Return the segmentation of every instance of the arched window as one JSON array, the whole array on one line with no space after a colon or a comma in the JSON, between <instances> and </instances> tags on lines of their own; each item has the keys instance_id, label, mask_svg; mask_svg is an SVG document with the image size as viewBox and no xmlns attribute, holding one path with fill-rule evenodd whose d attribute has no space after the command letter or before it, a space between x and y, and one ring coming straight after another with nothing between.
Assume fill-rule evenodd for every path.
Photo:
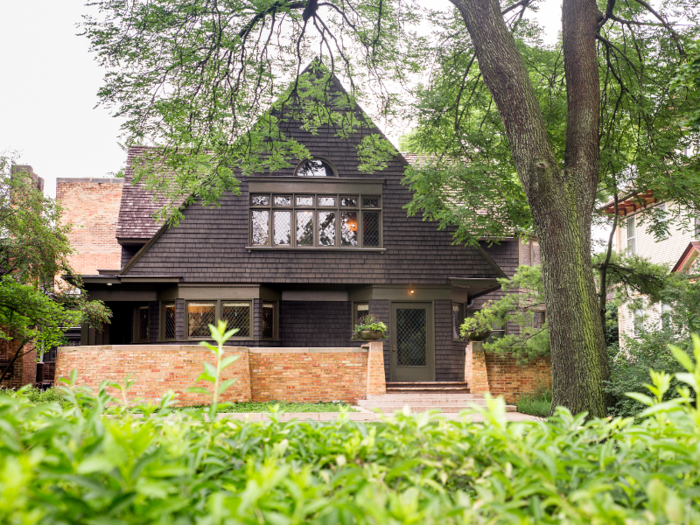
<instances>
[{"instance_id":1,"label":"arched window","mask_svg":"<svg viewBox=\"0 0 700 525\"><path fill-rule=\"evenodd\" d=\"M329 162L320 158L312 158L314 159L306 160L299 164L296 171L296 175L302 177L332 177L336 176L335 170Z\"/></svg>"}]
</instances>

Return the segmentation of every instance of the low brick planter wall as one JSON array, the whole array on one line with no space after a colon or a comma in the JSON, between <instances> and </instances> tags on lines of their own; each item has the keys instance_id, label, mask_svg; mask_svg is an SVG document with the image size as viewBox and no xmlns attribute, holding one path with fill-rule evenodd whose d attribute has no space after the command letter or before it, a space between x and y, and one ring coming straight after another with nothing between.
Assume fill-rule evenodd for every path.
<instances>
[{"instance_id":1,"label":"low brick planter wall","mask_svg":"<svg viewBox=\"0 0 700 525\"><path fill-rule=\"evenodd\" d=\"M383 344L374 342L359 348L260 348L227 347L226 355L238 355L239 359L223 372L222 380L236 378L236 383L223 394L222 401L245 401L262 402L275 400L293 402L341 401L354 404L368 394L385 393L383 353ZM215 364L215 356L202 346L168 345L115 345L99 346L63 347L59 349L56 367L56 378L69 377L73 369L78 373L77 385L89 386L95 391L104 380L122 383L130 372L135 383L128 393L130 399L141 398L150 401L158 401L169 389L178 394L179 405L203 404L208 402L206 395L186 393L187 388L194 386L205 361ZM196 385L210 388L210 383L200 382Z\"/></svg>"},{"instance_id":2,"label":"low brick planter wall","mask_svg":"<svg viewBox=\"0 0 700 525\"><path fill-rule=\"evenodd\" d=\"M519 365L512 354L497 354L484 352L482 342L470 342L465 349L465 380L469 385L472 393L489 393L494 397L502 395L508 404L515 404L523 394L533 394L539 388L546 385L551 388L552 381L551 360L547 358L540 358L526 365Z\"/></svg>"}]
</instances>

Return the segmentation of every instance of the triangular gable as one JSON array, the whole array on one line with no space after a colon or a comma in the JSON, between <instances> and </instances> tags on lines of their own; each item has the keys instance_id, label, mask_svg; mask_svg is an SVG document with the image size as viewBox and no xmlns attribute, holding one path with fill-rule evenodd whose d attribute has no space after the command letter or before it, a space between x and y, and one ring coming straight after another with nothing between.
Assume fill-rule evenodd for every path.
<instances>
[{"instance_id":1,"label":"triangular gable","mask_svg":"<svg viewBox=\"0 0 700 525\"><path fill-rule=\"evenodd\" d=\"M290 120L283 123L280 130L287 136L305 146L313 157L333 158L334 165L340 172L356 174L361 177L372 175L358 171L358 165L360 161L357 154L357 148L362 139L369 134L379 134L383 140L387 140L384 134L372 122L360 106L356 104L352 111L359 112L369 125L361 127L358 132L352 134L347 138L337 137L337 128L328 124L323 125L313 133L303 129L301 121ZM143 256L156 245L158 240L168 229L167 225L157 229L151 238L121 271L119 275L124 276L129 273ZM505 275L500 268L483 249L476 249L478 256L496 276L501 277ZM296 166L277 170L271 175L293 177ZM392 147L394 155L393 162L398 162L403 168L409 164L397 149ZM331 79L332 85L331 89L346 94L345 90L336 76L332 74ZM306 73L312 65L309 65L302 74Z\"/></svg>"},{"instance_id":2,"label":"triangular gable","mask_svg":"<svg viewBox=\"0 0 700 525\"><path fill-rule=\"evenodd\" d=\"M691 274L700 273L700 242L693 241L688 246L672 270L675 273L682 273Z\"/></svg>"}]
</instances>

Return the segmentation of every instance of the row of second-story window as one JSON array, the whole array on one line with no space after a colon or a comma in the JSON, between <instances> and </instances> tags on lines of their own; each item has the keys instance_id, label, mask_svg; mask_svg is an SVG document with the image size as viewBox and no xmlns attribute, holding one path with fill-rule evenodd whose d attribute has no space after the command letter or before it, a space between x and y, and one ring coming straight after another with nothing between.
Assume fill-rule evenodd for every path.
<instances>
[{"instance_id":1,"label":"row of second-story window","mask_svg":"<svg viewBox=\"0 0 700 525\"><path fill-rule=\"evenodd\" d=\"M186 302L184 334L185 339L211 339L208 324L215 324L218 319L227 321L227 328L238 330L231 339L253 339L253 301L235 301L217 300L215 301L190 301ZM176 303L161 303L159 334L159 341L173 341L177 339L176 328ZM263 301L262 306L261 318L262 322L262 339L273 340L277 338L278 328L278 306L276 302L269 302ZM139 306L135 314L134 342L148 342L151 319L149 306Z\"/></svg>"},{"instance_id":2,"label":"row of second-story window","mask_svg":"<svg viewBox=\"0 0 700 525\"><path fill-rule=\"evenodd\" d=\"M294 248L329 247L352 248L378 248L382 246L382 223L381 196L371 195L306 194L252 194L250 200L250 246L259 247Z\"/></svg>"}]
</instances>

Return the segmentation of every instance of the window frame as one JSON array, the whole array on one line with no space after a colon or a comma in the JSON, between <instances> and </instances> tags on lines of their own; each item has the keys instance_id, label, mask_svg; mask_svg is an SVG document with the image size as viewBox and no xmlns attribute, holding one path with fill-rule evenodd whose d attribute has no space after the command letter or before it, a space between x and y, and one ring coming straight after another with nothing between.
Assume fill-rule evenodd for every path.
<instances>
[{"instance_id":1,"label":"window frame","mask_svg":"<svg viewBox=\"0 0 700 525\"><path fill-rule=\"evenodd\" d=\"M383 250L383 195L375 193L332 192L250 192L248 199L248 249L303 250ZM291 243L287 245L275 245L275 211L288 211L291 215L290 223L291 233ZM313 229L313 240L311 245L299 244L297 237L297 211L308 211L312 213ZM319 245L319 213L330 211L335 213L334 237L334 245ZM357 246L343 246L341 237L342 229L342 216L343 212L355 212L357 217ZM268 244L253 244L253 214L257 211L268 211L267 236ZM379 237L377 245L364 246L364 219L365 213L378 213L378 223ZM291 196L291 206L274 206L275 197ZM319 198L325 198L331 197L335 199L335 206L319 206ZM298 197L312 197L312 206L298 205L296 201ZM367 207L363 205L363 198L376 198L378 202L378 207ZM344 199L357 197L357 206L342 206L340 202ZM253 204L253 198L263 196L268 197L268 205Z\"/></svg>"},{"instance_id":2,"label":"window frame","mask_svg":"<svg viewBox=\"0 0 700 525\"><path fill-rule=\"evenodd\" d=\"M456 302L452 302L452 308L451 313L453 329L452 332L452 342L464 342L465 338L460 335L460 328L463 323L465 319L466 305L463 303ZM456 305L459 309L458 316L459 317L457 326L455 326L455 319L454 314ZM458 335L455 339L455 332Z\"/></svg>"},{"instance_id":3,"label":"window frame","mask_svg":"<svg viewBox=\"0 0 700 525\"><path fill-rule=\"evenodd\" d=\"M358 306L363 305L367 305L367 315L371 315L370 306L370 301L352 301L351 304L352 311L351 312L351 335L353 333L358 322ZM358 337L354 337L350 336L352 341L362 341Z\"/></svg>"},{"instance_id":4,"label":"window frame","mask_svg":"<svg viewBox=\"0 0 700 525\"><path fill-rule=\"evenodd\" d=\"M192 337L189 330L190 326L189 307L190 303L214 303L214 321L217 322L222 319L223 309L223 304L231 302L248 303L249 307L249 336L241 337L234 335L229 340L254 340L254 303L253 299L193 299L185 301L185 339L195 341L212 340L211 336L205 337Z\"/></svg>"},{"instance_id":5,"label":"window frame","mask_svg":"<svg viewBox=\"0 0 700 525\"><path fill-rule=\"evenodd\" d=\"M637 254L637 230L636 217L637 216L633 215L626 219L625 226L625 231L626 245L625 249L627 253L632 255ZM632 251L630 251L630 240L634 241L634 247ZM632 224L634 232L632 236L630 236L630 224Z\"/></svg>"},{"instance_id":6,"label":"window frame","mask_svg":"<svg viewBox=\"0 0 700 525\"><path fill-rule=\"evenodd\" d=\"M312 180L317 179L339 178L338 170L335 165L330 161L324 157L314 156L313 158L307 159L302 160L296 167L294 171L294 177L298 177L302 179ZM326 163L331 169L334 175L322 177L308 177L299 175L299 171L304 164L308 162L314 160L318 160Z\"/></svg>"},{"instance_id":7,"label":"window frame","mask_svg":"<svg viewBox=\"0 0 700 525\"><path fill-rule=\"evenodd\" d=\"M260 340L265 341L279 341L279 301L271 301L261 300L261 309ZM273 304L273 337L270 338L264 337L264 333L263 318L264 320L263 311L266 304Z\"/></svg>"},{"instance_id":8,"label":"window frame","mask_svg":"<svg viewBox=\"0 0 700 525\"><path fill-rule=\"evenodd\" d=\"M132 339L134 343L150 343L150 324L151 320L150 315L150 305L139 305L134 307L133 320L134 320L133 327ZM145 339L140 339L140 319L139 312L142 310L146 310L147 314L147 324L146 329L147 335Z\"/></svg>"},{"instance_id":9,"label":"window frame","mask_svg":"<svg viewBox=\"0 0 700 525\"><path fill-rule=\"evenodd\" d=\"M161 301L160 316L160 328L159 332L161 341L177 341L177 301ZM175 309L175 333L173 338L166 338L166 317L165 313L168 306L173 306Z\"/></svg>"}]
</instances>

